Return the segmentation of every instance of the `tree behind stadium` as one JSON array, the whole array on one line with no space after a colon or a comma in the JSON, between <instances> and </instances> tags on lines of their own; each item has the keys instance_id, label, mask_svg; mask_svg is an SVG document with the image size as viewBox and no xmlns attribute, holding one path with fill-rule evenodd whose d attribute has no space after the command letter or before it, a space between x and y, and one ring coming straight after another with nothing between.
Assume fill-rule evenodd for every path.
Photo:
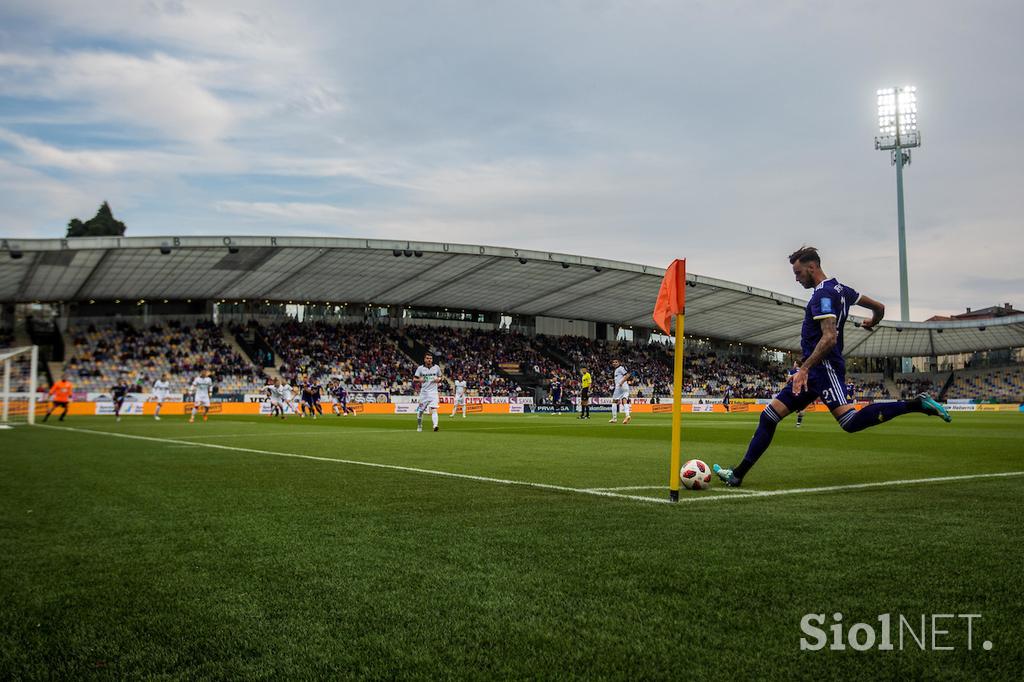
<instances>
[{"instance_id":1,"label":"tree behind stadium","mask_svg":"<svg viewBox=\"0 0 1024 682\"><path fill-rule=\"evenodd\" d=\"M107 202L104 201L95 216L86 222L73 218L68 225L67 237L108 236L123 236L126 230L125 224L115 219Z\"/></svg>"}]
</instances>

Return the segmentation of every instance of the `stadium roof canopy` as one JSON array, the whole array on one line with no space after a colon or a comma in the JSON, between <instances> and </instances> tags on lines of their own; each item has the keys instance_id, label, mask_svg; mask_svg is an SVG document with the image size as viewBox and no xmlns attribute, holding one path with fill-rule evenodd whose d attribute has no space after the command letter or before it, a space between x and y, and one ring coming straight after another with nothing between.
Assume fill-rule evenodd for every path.
<instances>
[{"instance_id":1,"label":"stadium roof canopy","mask_svg":"<svg viewBox=\"0 0 1024 682\"><path fill-rule=\"evenodd\" d=\"M475 245L340 238L236 237L102 237L38 240L1 240L0 247L11 255L0 259L0 302L68 302L94 300L213 299L310 303L355 303L477 310L594 321L653 328L652 310L664 272L662 268L574 255ZM754 287L688 273L686 329L688 336L717 338L785 350L797 350L805 301ZM870 333L850 324L845 328L846 355L857 357L927 356L1024 346L1024 315L988 320L925 322L885 322Z\"/></svg>"}]
</instances>

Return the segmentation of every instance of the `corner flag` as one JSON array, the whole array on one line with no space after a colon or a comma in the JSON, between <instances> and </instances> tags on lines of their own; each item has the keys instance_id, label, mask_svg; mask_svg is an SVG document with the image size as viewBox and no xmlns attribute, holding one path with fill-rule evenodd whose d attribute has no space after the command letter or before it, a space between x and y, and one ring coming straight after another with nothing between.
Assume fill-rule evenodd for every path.
<instances>
[{"instance_id":1,"label":"corner flag","mask_svg":"<svg viewBox=\"0 0 1024 682\"><path fill-rule=\"evenodd\" d=\"M685 308L685 286L686 282L685 273L685 260L675 259L666 270L655 306L653 317L656 324L663 330L666 335L671 335L671 323L672 317L683 312Z\"/></svg>"},{"instance_id":2,"label":"corner flag","mask_svg":"<svg viewBox=\"0 0 1024 682\"><path fill-rule=\"evenodd\" d=\"M678 501L680 481L681 396L684 361L684 338L685 296L686 279L685 274L685 260L676 259L668 267L662 282L653 315L654 321L667 335L671 334L672 318L676 317L675 333L671 455L670 460L670 500L674 502Z\"/></svg>"}]
</instances>

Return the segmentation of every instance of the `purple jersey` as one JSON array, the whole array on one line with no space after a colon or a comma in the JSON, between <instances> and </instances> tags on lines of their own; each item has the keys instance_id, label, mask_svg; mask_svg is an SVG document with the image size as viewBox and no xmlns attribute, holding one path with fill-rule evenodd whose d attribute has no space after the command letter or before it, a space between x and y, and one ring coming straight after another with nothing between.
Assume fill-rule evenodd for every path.
<instances>
[{"instance_id":1,"label":"purple jersey","mask_svg":"<svg viewBox=\"0 0 1024 682\"><path fill-rule=\"evenodd\" d=\"M820 321L831 316L835 319L838 336L836 344L821 361L831 361L841 367L845 367L843 356L844 323L848 317L850 307L860 299L860 295L850 287L840 284L834 277L817 284L807 305L801 333L801 346L804 360L810 356L822 336Z\"/></svg>"},{"instance_id":2,"label":"purple jersey","mask_svg":"<svg viewBox=\"0 0 1024 682\"><path fill-rule=\"evenodd\" d=\"M348 392L346 387L342 386L338 386L334 391L334 395L336 399L340 402L345 403L347 402Z\"/></svg>"}]
</instances>

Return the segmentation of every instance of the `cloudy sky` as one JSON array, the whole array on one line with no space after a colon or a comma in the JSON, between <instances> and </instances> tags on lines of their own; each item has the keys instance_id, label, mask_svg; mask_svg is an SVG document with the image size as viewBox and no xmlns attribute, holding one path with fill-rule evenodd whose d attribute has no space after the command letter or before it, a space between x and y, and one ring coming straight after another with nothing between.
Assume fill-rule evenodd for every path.
<instances>
[{"instance_id":1,"label":"cloudy sky","mask_svg":"<svg viewBox=\"0 0 1024 682\"><path fill-rule=\"evenodd\" d=\"M89 218L106 199L132 235L193 234L327 235L467 242L561 251L659 265L684 256L694 272L801 296L784 255L805 242L822 249L825 270L898 309L895 174L885 153L874 150L876 88L907 83L918 86L923 142L905 176L912 318L1007 302L1024 308L1024 82L1019 73L1024 60L1024 4L1016 0L965 2L550 0L544 2L260 0L105 0L5 0L0 8L0 237L61 237L70 217Z\"/></svg>"}]
</instances>

